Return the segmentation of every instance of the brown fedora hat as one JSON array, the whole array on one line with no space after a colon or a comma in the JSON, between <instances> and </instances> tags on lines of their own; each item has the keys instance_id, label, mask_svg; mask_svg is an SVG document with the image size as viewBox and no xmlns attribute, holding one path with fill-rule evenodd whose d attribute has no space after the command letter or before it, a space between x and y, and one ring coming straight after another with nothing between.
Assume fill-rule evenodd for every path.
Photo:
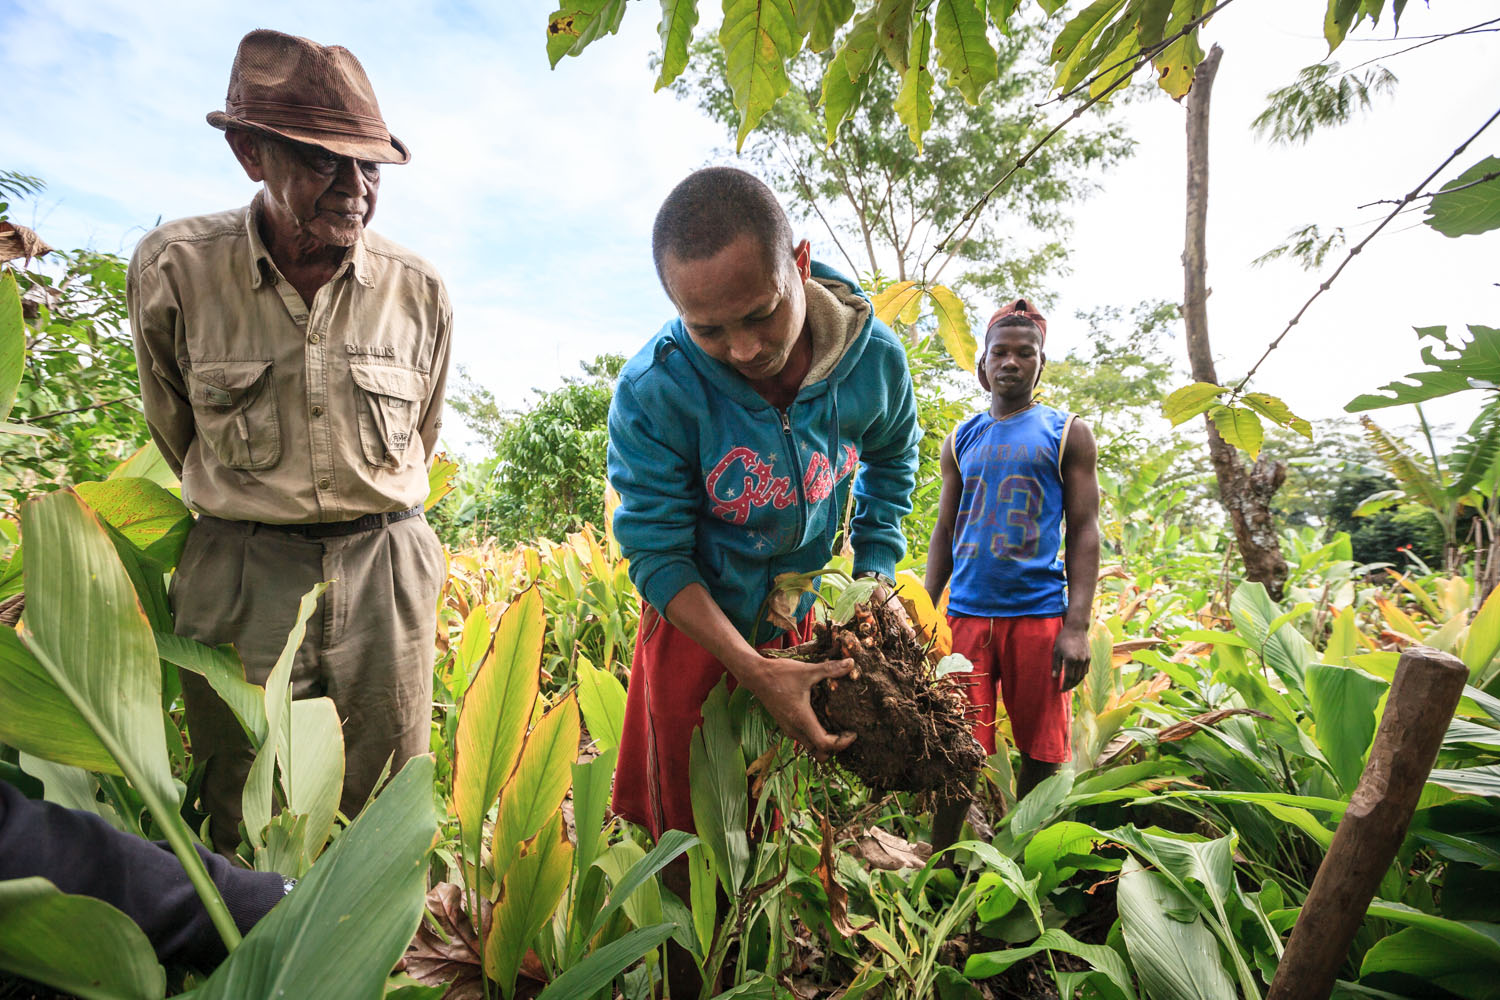
<instances>
[{"instance_id":1,"label":"brown fedora hat","mask_svg":"<svg viewBox=\"0 0 1500 1000\"><path fill-rule=\"evenodd\" d=\"M249 33L241 40L231 72L225 110L209 112L207 122L217 129L241 129L321 147L335 154L372 162L402 164L410 160L408 148L388 132L368 78L354 55L341 46L322 46L310 40L262 28Z\"/></svg>"}]
</instances>

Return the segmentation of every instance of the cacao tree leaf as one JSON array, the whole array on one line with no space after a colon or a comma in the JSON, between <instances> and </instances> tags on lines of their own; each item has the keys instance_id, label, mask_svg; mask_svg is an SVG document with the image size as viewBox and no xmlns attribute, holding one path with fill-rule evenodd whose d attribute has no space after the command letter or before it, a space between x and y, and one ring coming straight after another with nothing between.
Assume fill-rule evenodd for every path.
<instances>
[{"instance_id":1,"label":"cacao tree leaf","mask_svg":"<svg viewBox=\"0 0 1500 1000\"><path fill-rule=\"evenodd\" d=\"M1330 53L1340 46L1350 29L1356 22L1356 17L1360 14L1361 0L1328 0L1324 24L1324 35L1329 47Z\"/></svg>"},{"instance_id":2,"label":"cacao tree leaf","mask_svg":"<svg viewBox=\"0 0 1500 1000\"><path fill-rule=\"evenodd\" d=\"M1169 44L1152 61L1158 72L1158 85L1176 100L1181 100L1190 90L1194 71L1205 55L1198 41L1199 29L1195 27ZM1175 0L1172 11L1164 30L1164 37L1176 34L1201 15L1208 5L1207 0Z\"/></svg>"},{"instance_id":3,"label":"cacao tree leaf","mask_svg":"<svg viewBox=\"0 0 1500 1000\"><path fill-rule=\"evenodd\" d=\"M1480 161L1443 186L1427 205L1425 222L1434 229L1450 237L1477 234L1500 228L1500 175L1500 157L1491 156ZM1471 184L1475 185L1449 194L1441 192Z\"/></svg>"},{"instance_id":4,"label":"cacao tree leaf","mask_svg":"<svg viewBox=\"0 0 1500 1000\"><path fill-rule=\"evenodd\" d=\"M736 149L741 149L746 136L790 86L784 65L800 50L801 35L796 31L796 13L790 0L725 0L723 20L719 36L725 55L725 75L733 93L735 106L741 113Z\"/></svg>"},{"instance_id":5,"label":"cacao tree leaf","mask_svg":"<svg viewBox=\"0 0 1500 1000\"><path fill-rule=\"evenodd\" d=\"M933 111L932 94L934 79L930 67L932 31L931 23L924 15L914 29L908 64L902 75L902 83L895 100L894 107L900 120L907 125L909 135L919 154L922 150L922 137L931 124Z\"/></svg>"},{"instance_id":6,"label":"cacao tree leaf","mask_svg":"<svg viewBox=\"0 0 1500 1000\"><path fill-rule=\"evenodd\" d=\"M823 52L829 48L837 31L854 16L855 8L854 0L799 0L797 11L797 32L806 38L809 49L814 52Z\"/></svg>"},{"instance_id":7,"label":"cacao tree leaf","mask_svg":"<svg viewBox=\"0 0 1500 1000\"><path fill-rule=\"evenodd\" d=\"M497 882L501 882L522 844L536 835L548 818L559 810L570 786L571 766L577 759L580 730L578 708L572 691L546 713L528 735L512 775L502 788L491 848L494 875Z\"/></svg>"},{"instance_id":8,"label":"cacao tree leaf","mask_svg":"<svg viewBox=\"0 0 1500 1000\"><path fill-rule=\"evenodd\" d=\"M1397 381L1379 387L1378 391L1389 395L1368 394L1357 397L1344 408L1350 413L1410 403L1416 403L1470 389L1500 389L1500 329L1469 324L1470 340L1455 345L1448 340L1444 326L1417 328L1418 336L1434 338L1450 353L1448 357L1438 357L1432 345L1425 345L1421 353L1422 360L1433 368L1408 374L1406 378L1416 383Z\"/></svg>"},{"instance_id":9,"label":"cacao tree leaf","mask_svg":"<svg viewBox=\"0 0 1500 1000\"><path fill-rule=\"evenodd\" d=\"M913 301L919 302L926 291L913 280L906 280L891 284L873 297L872 302L877 319L891 327L900 315L907 310Z\"/></svg>"},{"instance_id":10,"label":"cacao tree leaf","mask_svg":"<svg viewBox=\"0 0 1500 1000\"><path fill-rule=\"evenodd\" d=\"M917 0L878 0L873 8L877 29L877 41L889 64L899 75L904 75L909 65L910 55L914 41L914 21L916 17Z\"/></svg>"},{"instance_id":11,"label":"cacao tree leaf","mask_svg":"<svg viewBox=\"0 0 1500 1000\"><path fill-rule=\"evenodd\" d=\"M964 304L952 290L943 285L933 285L927 289L938 323L938 335L961 371L975 370L977 348Z\"/></svg>"},{"instance_id":12,"label":"cacao tree leaf","mask_svg":"<svg viewBox=\"0 0 1500 1000\"><path fill-rule=\"evenodd\" d=\"M876 50L876 31L873 18L862 16L856 19L853 27L828 64L823 77L821 103L824 112L826 139L829 146L834 144L840 126L852 116L865 89L868 78L867 72Z\"/></svg>"},{"instance_id":13,"label":"cacao tree leaf","mask_svg":"<svg viewBox=\"0 0 1500 1000\"><path fill-rule=\"evenodd\" d=\"M1008 36L1011 32L1009 21L1016 9L1020 6L1021 0L987 0L987 10L990 18L1003 33Z\"/></svg>"},{"instance_id":14,"label":"cacao tree leaf","mask_svg":"<svg viewBox=\"0 0 1500 1000\"><path fill-rule=\"evenodd\" d=\"M547 26L547 50L550 66L554 69L564 55L578 56L588 45L607 34L617 34L629 0L572 0L563 3L549 16Z\"/></svg>"},{"instance_id":15,"label":"cacao tree leaf","mask_svg":"<svg viewBox=\"0 0 1500 1000\"><path fill-rule=\"evenodd\" d=\"M1264 432L1259 416L1252 410L1235 406L1218 406L1209 412L1217 429L1226 442L1247 452L1253 461L1258 457L1263 441Z\"/></svg>"},{"instance_id":16,"label":"cacao tree leaf","mask_svg":"<svg viewBox=\"0 0 1500 1000\"><path fill-rule=\"evenodd\" d=\"M1086 77L1097 62L1089 57L1095 41L1105 29L1126 6L1127 0L1096 0L1069 20L1055 40L1051 49L1051 62L1058 67L1055 85L1059 90L1067 90Z\"/></svg>"},{"instance_id":17,"label":"cacao tree leaf","mask_svg":"<svg viewBox=\"0 0 1500 1000\"><path fill-rule=\"evenodd\" d=\"M485 952L486 975L499 983L504 996L509 997L514 993L515 981L525 955L535 937L550 921L567 887L574 850L564 831L561 812L555 812L506 872L499 900L495 905Z\"/></svg>"},{"instance_id":18,"label":"cacao tree leaf","mask_svg":"<svg viewBox=\"0 0 1500 1000\"><path fill-rule=\"evenodd\" d=\"M1265 393L1256 392L1247 394L1242 398L1246 406L1275 423L1288 428L1310 440L1313 436L1310 422L1294 414L1282 399Z\"/></svg>"},{"instance_id":19,"label":"cacao tree leaf","mask_svg":"<svg viewBox=\"0 0 1500 1000\"><path fill-rule=\"evenodd\" d=\"M1228 387L1205 382L1196 382L1173 391L1163 403L1162 413L1174 427L1193 417L1203 413L1215 405L1215 401L1218 396L1228 391Z\"/></svg>"},{"instance_id":20,"label":"cacao tree leaf","mask_svg":"<svg viewBox=\"0 0 1500 1000\"><path fill-rule=\"evenodd\" d=\"M25 325L17 282L13 273L7 271L0 275L0 421L4 421L8 416L14 401L25 366Z\"/></svg>"},{"instance_id":21,"label":"cacao tree leaf","mask_svg":"<svg viewBox=\"0 0 1500 1000\"><path fill-rule=\"evenodd\" d=\"M689 49L694 29L699 19L698 0L661 0L662 15L658 30L662 45L662 52L660 70L654 89L658 91L671 84L686 67L689 59Z\"/></svg>"},{"instance_id":22,"label":"cacao tree leaf","mask_svg":"<svg viewBox=\"0 0 1500 1000\"><path fill-rule=\"evenodd\" d=\"M110 904L88 896L64 894L44 878L26 878L0 882L0 969L89 1000L158 1000L165 995L166 977L144 932L128 916Z\"/></svg>"},{"instance_id":23,"label":"cacao tree leaf","mask_svg":"<svg viewBox=\"0 0 1500 1000\"><path fill-rule=\"evenodd\" d=\"M539 688L538 674L545 631L545 617L539 592L531 586L504 611L489 653L470 685L461 705L455 743L453 792L455 812L459 820L465 857L477 862L483 820L515 766Z\"/></svg>"},{"instance_id":24,"label":"cacao tree leaf","mask_svg":"<svg viewBox=\"0 0 1500 1000\"><path fill-rule=\"evenodd\" d=\"M946 85L958 89L970 105L977 105L980 96L988 85L998 79L998 56L988 37L985 17L978 0L938 0L935 21L939 64L946 73Z\"/></svg>"}]
</instances>

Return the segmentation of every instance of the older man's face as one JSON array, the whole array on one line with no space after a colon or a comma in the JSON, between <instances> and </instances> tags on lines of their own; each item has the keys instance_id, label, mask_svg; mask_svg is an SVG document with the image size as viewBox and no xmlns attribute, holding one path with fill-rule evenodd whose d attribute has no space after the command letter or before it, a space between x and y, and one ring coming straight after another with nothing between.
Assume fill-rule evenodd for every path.
<instances>
[{"instance_id":1,"label":"older man's face","mask_svg":"<svg viewBox=\"0 0 1500 1000\"><path fill-rule=\"evenodd\" d=\"M248 175L264 184L263 207L272 225L280 233L335 246L352 246L374 215L380 178L379 164L339 156L315 146L237 135L246 143L231 142Z\"/></svg>"}]
</instances>

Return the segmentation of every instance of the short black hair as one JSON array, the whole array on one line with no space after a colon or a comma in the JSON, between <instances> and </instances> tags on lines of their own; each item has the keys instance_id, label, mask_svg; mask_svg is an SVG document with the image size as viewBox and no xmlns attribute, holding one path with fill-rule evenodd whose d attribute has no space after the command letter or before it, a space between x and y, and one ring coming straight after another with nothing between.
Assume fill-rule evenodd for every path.
<instances>
[{"instance_id":1,"label":"short black hair","mask_svg":"<svg viewBox=\"0 0 1500 1000\"><path fill-rule=\"evenodd\" d=\"M1011 313L1000 318L994 322L986 329L984 343L986 350L988 346L988 335L993 330L1017 327L1028 327L1036 331L1039 347L1044 346L1045 336L1040 327L1034 320L1021 313Z\"/></svg>"},{"instance_id":2,"label":"short black hair","mask_svg":"<svg viewBox=\"0 0 1500 1000\"><path fill-rule=\"evenodd\" d=\"M709 167L693 172L673 189L657 212L653 228L652 247L656 270L665 287L664 264L668 254L682 260L702 260L714 256L742 235L749 235L766 250L768 267L776 268L791 257L794 237L787 216L771 189L754 175L733 167Z\"/></svg>"}]
</instances>

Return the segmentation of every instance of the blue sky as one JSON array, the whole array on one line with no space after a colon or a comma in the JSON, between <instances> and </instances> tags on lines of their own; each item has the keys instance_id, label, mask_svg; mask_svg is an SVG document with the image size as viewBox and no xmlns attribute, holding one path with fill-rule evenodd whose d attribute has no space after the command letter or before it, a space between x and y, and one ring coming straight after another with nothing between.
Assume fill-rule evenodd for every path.
<instances>
[{"instance_id":1,"label":"blue sky","mask_svg":"<svg viewBox=\"0 0 1500 1000\"><path fill-rule=\"evenodd\" d=\"M411 165L386 169L375 228L433 260L448 281L458 326L455 358L508 403L522 404L532 387L550 387L600 351L632 352L671 314L649 260L649 226L659 200L686 171L730 158L718 128L669 94L652 92L657 4L632 3L622 32L549 71L543 47L547 0L500 3L221 4L0 0L0 64L6 67L5 113L0 118L0 165L46 178L47 194L16 214L54 244L128 252L155 221L245 204L253 191L204 113L220 107L237 39L254 27L273 27L353 49L371 77L390 128L414 151ZM1493 34L1435 45L1391 62L1402 86L1365 120L1292 149L1271 148L1248 133L1267 93L1325 54L1318 5L1291 0L1238 0L1205 30L1227 48L1216 87L1210 231L1211 326L1223 378L1245 370L1320 279L1286 263L1253 270L1248 263L1303 224L1342 225L1356 240L1380 215L1358 205L1403 194L1488 116L1500 91L1500 45ZM1375 241L1269 361L1256 381L1312 418L1335 416L1350 397L1419 365L1414 326L1500 322L1494 261L1500 260L1500 234L1449 241L1408 216ZM1050 348L1065 352L1084 335L1073 311L1181 295L1183 116L1182 107L1163 99L1134 102L1122 110L1140 147L1134 159L1101 179L1102 191L1075 210L1071 275L1058 275ZM1482 20L1487 4L1410 4L1402 35L1422 35ZM1347 65L1395 49L1386 26L1346 43L1337 55ZM1467 152L1449 175L1500 149L1499 124ZM1439 419L1464 419L1477 400L1437 408ZM809 231L816 249L832 250L822 233Z\"/></svg>"}]
</instances>

